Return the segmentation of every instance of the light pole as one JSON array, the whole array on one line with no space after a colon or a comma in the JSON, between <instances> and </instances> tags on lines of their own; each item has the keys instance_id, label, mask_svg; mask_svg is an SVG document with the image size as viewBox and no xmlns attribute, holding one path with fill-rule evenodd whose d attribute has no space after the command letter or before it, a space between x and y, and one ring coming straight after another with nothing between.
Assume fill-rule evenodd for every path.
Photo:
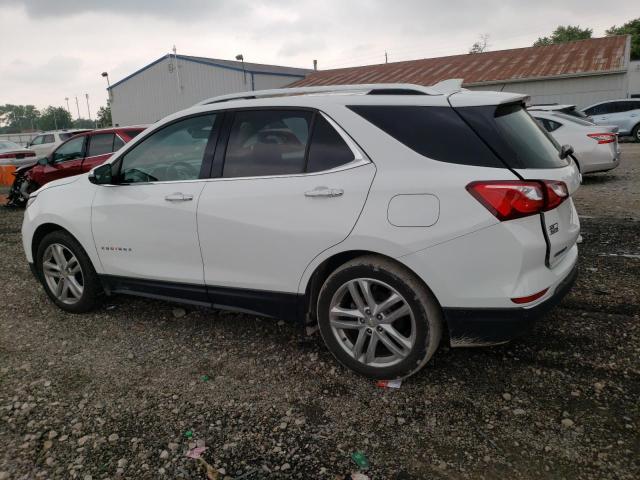
<instances>
[{"instance_id":1,"label":"light pole","mask_svg":"<svg viewBox=\"0 0 640 480\"><path fill-rule=\"evenodd\" d=\"M88 117L90 121L91 119L90 109L89 102L89 97L88 93L85 93L86 103L87 103L87 107Z\"/></svg>"},{"instance_id":2,"label":"light pole","mask_svg":"<svg viewBox=\"0 0 640 480\"><path fill-rule=\"evenodd\" d=\"M79 121L81 117L80 112L78 98L76 94L75 99L77 110L78 115L78 119Z\"/></svg>"},{"instance_id":3,"label":"light pole","mask_svg":"<svg viewBox=\"0 0 640 480\"><path fill-rule=\"evenodd\" d=\"M244 59L243 54L239 54L235 56L236 60L237 60L242 62L243 78L244 84L246 88L246 72L244 64Z\"/></svg>"},{"instance_id":4,"label":"light pole","mask_svg":"<svg viewBox=\"0 0 640 480\"><path fill-rule=\"evenodd\" d=\"M106 78L108 89L107 108L109 108L110 110L111 104L112 95L111 88L108 74L109 73L105 71L101 73L102 77ZM111 113L111 126L113 126L113 117Z\"/></svg>"},{"instance_id":5,"label":"light pole","mask_svg":"<svg viewBox=\"0 0 640 480\"><path fill-rule=\"evenodd\" d=\"M69 97L65 97L66 104L67 106L67 110L70 116L71 116L69 104Z\"/></svg>"}]
</instances>

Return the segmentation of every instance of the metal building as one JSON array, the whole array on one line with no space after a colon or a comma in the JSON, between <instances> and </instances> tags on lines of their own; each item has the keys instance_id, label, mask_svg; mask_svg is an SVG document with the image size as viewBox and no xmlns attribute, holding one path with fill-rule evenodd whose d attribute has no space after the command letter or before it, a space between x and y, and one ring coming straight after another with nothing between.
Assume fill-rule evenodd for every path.
<instances>
[{"instance_id":1,"label":"metal building","mask_svg":"<svg viewBox=\"0 0 640 480\"><path fill-rule=\"evenodd\" d=\"M114 125L126 125L152 123L170 114L193 105L202 100L213 96L251 90L278 88L305 77L312 70L191 56L169 54L160 58L112 85L108 89Z\"/></svg>"},{"instance_id":2,"label":"metal building","mask_svg":"<svg viewBox=\"0 0 640 480\"><path fill-rule=\"evenodd\" d=\"M291 86L305 86L364 83L410 83L428 86L449 78L463 78L463 87L475 90L492 90L525 93L531 96L531 103L551 103L574 104L581 108L601 101L628 97L635 92L630 92L630 35L590 39L540 47L532 47L443 57L313 72L304 79L294 82Z\"/></svg>"}]
</instances>

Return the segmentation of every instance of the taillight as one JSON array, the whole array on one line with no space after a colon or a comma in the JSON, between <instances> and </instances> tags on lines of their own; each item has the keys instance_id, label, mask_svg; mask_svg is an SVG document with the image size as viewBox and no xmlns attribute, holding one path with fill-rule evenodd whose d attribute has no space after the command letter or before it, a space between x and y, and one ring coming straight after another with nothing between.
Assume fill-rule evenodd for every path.
<instances>
[{"instance_id":1,"label":"taillight","mask_svg":"<svg viewBox=\"0 0 640 480\"><path fill-rule=\"evenodd\" d=\"M479 181L470 183L466 188L479 202L501 221L505 221L541 213L555 208L568 198L568 190L564 182L544 180L540 181Z\"/></svg>"},{"instance_id":2,"label":"taillight","mask_svg":"<svg viewBox=\"0 0 640 480\"><path fill-rule=\"evenodd\" d=\"M616 138L616 134L612 133L593 133L591 134L587 134L587 136L599 142L597 143L599 144L606 144L615 142Z\"/></svg>"},{"instance_id":3,"label":"taillight","mask_svg":"<svg viewBox=\"0 0 640 480\"><path fill-rule=\"evenodd\" d=\"M12 153L0 154L0 159L15 158L34 157L36 153L32 152L14 152Z\"/></svg>"},{"instance_id":4,"label":"taillight","mask_svg":"<svg viewBox=\"0 0 640 480\"><path fill-rule=\"evenodd\" d=\"M544 210L546 211L551 210L555 208L561 204L569 195L567 187L565 183L560 181L544 181L542 182L545 186L546 190L546 204Z\"/></svg>"}]
</instances>

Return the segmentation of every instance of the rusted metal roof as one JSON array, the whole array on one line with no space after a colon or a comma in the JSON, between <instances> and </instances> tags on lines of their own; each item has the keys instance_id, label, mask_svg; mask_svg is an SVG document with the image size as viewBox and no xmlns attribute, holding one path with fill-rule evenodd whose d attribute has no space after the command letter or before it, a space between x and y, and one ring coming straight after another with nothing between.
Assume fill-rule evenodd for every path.
<instances>
[{"instance_id":1,"label":"rusted metal roof","mask_svg":"<svg viewBox=\"0 0 640 480\"><path fill-rule=\"evenodd\" d=\"M554 45L513 49L473 54L467 54L366 66L317 71L310 74L305 78L292 83L289 87L371 83L409 83L421 85L432 85L440 81L451 78L463 78L465 86L513 81L610 73L624 71L628 66L627 35L582 40Z\"/></svg>"}]
</instances>

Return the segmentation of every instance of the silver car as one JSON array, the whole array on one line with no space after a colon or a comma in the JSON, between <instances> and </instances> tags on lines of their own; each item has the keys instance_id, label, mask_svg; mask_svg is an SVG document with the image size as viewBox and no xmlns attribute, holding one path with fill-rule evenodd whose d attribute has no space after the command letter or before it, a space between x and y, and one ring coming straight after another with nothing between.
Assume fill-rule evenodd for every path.
<instances>
[{"instance_id":1,"label":"silver car","mask_svg":"<svg viewBox=\"0 0 640 480\"><path fill-rule=\"evenodd\" d=\"M35 163L36 159L36 155L34 151L23 147L13 142L9 141L0 140L0 166L14 166L18 167Z\"/></svg>"},{"instance_id":2,"label":"silver car","mask_svg":"<svg viewBox=\"0 0 640 480\"><path fill-rule=\"evenodd\" d=\"M582 174L607 171L617 167L620 161L620 151L615 126L594 125L584 120L561 113L528 110L534 118L553 138L560 145L571 145L574 150L574 157Z\"/></svg>"},{"instance_id":3,"label":"silver car","mask_svg":"<svg viewBox=\"0 0 640 480\"><path fill-rule=\"evenodd\" d=\"M592 118L593 122L599 125L617 125L619 136L632 136L636 142L640 142L640 99L622 99L602 102L586 107L583 111Z\"/></svg>"}]
</instances>

